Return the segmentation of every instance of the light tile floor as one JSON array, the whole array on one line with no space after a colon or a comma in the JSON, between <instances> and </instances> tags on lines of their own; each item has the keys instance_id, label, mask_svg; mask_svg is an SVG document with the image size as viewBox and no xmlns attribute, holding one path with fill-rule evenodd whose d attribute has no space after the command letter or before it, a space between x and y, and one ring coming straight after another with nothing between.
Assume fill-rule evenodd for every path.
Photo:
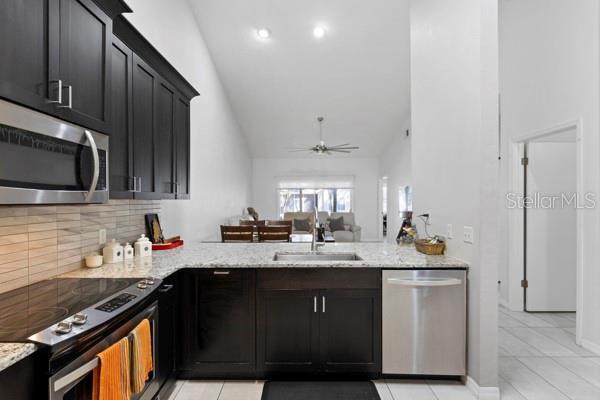
<instances>
[{"instance_id":1,"label":"light tile floor","mask_svg":"<svg viewBox=\"0 0 600 400\"><path fill-rule=\"evenodd\" d=\"M499 384L503 400L600 400L600 357L576 345L575 340L575 313L549 314L532 314L521 312L513 312L500 306L499 315ZM453 382L394 380L387 379L374 382L382 400L475 400L473 394L462 384ZM180 381L169 400L260 400L264 381Z\"/></svg>"},{"instance_id":2,"label":"light tile floor","mask_svg":"<svg viewBox=\"0 0 600 400\"><path fill-rule=\"evenodd\" d=\"M584 349L575 343L575 313L532 314L523 312L514 312L500 306L499 313L499 381L502 399L519 400L593 400L600 400L600 356Z\"/></svg>"},{"instance_id":3,"label":"light tile floor","mask_svg":"<svg viewBox=\"0 0 600 400\"><path fill-rule=\"evenodd\" d=\"M475 400L473 394L463 385L457 382L432 381L380 380L374 382L382 400ZM169 400L261 400L263 381L178 381L177 386Z\"/></svg>"}]
</instances>

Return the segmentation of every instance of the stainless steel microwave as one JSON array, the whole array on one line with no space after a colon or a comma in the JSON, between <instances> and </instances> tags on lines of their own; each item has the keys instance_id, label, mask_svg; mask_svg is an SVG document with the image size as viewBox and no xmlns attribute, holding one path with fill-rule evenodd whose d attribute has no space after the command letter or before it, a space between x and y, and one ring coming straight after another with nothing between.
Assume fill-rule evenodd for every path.
<instances>
[{"instance_id":1,"label":"stainless steel microwave","mask_svg":"<svg viewBox=\"0 0 600 400\"><path fill-rule=\"evenodd\" d=\"M77 203L103 203L108 201L108 167L109 137L0 99L0 204L54 204Z\"/></svg>"}]
</instances>

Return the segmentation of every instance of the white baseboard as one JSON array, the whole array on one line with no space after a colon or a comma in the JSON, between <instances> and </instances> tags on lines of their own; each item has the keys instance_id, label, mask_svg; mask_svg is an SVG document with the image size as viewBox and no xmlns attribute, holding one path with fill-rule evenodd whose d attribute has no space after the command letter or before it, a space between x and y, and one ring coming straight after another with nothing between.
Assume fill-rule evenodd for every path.
<instances>
[{"instance_id":1,"label":"white baseboard","mask_svg":"<svg viewBox=\"0 0 600 400\"><path fill-rule=\"evenodd\" d=\"M500 400L500 391L498 387L480 387L476 381L469 376L467 376L466 385L469 390L474 394L477 399L482 400Z\"/></svg>"},{"instance_id":2,"label":"white baseboard","mask_svg":"<svg viewBox=\"0 0 600 400\"><path fill-rule=\"evenodd\" d=\"M597 344L586 339L581 339L581 346L586 349L598 355L600 355L600 345Z\"/></svg>"}]
</instances>

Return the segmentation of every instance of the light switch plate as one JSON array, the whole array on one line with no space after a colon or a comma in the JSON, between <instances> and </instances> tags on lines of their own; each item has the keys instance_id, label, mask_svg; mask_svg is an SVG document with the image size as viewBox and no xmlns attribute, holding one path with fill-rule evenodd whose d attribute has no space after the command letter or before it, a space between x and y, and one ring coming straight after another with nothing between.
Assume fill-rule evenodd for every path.
<instances>
[{"instance_id":1,"label":"light switch plate","mask_svg":"<svg viewBox=\"0 0 600 400\"><path fill-rule=\"evenodd\" d=\"M474 231L473 227L469 226L464 226L463 235L463 241L466 243L473 244L474 242Z\"/></svg>"},{"instance_id":2,"label":"light switch plate","mask_svg":"<svg viewBox=\"0 0 600 400\"><path fill-rule=\"evenodd\" d=\"M100 229L99 232L98 238L98 242L100 245L105 244L107 240L106 235L106 229Z\"/></svg>"},{"instance_id":3,"label":"light switch plate","mask_svg":"<svg viewBox=\"0 0 600 400\"><path fill-rule=\"evenodd\" d=\"M452 239L453 237L453 225L451 224L447 224L446 227L446 238L448 239Z\"/></svg>"}]
</instances>

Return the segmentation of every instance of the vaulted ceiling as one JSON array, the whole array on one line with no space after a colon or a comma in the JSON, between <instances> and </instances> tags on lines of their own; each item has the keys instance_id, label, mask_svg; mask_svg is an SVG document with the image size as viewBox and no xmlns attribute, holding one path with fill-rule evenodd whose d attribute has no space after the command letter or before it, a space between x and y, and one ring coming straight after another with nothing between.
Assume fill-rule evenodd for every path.
<instances>
[{"instance_id":1,"label":"vaulted ceiling","mask_svg":"<svg viewBox=\"0 0 600 400\"><path fill-rule=\"evenodd\" d=\"M190 0L205 39L242 131L246 134L254 157L277 157L306 156L302 153L288 153L286 148L301 145L315 145L318 140L317 116L325 116L323 131L326 144L352 143L361 147L350 156L378 156L394 134L401 134L402 125L408 117L410 104L409 20L408 0ZM256 34L257 28L268 28L272 34L269 39L259 39ZM326 28L324 38L316 39L312 31L317 24Z\"/></svg>"}]
</instances>

